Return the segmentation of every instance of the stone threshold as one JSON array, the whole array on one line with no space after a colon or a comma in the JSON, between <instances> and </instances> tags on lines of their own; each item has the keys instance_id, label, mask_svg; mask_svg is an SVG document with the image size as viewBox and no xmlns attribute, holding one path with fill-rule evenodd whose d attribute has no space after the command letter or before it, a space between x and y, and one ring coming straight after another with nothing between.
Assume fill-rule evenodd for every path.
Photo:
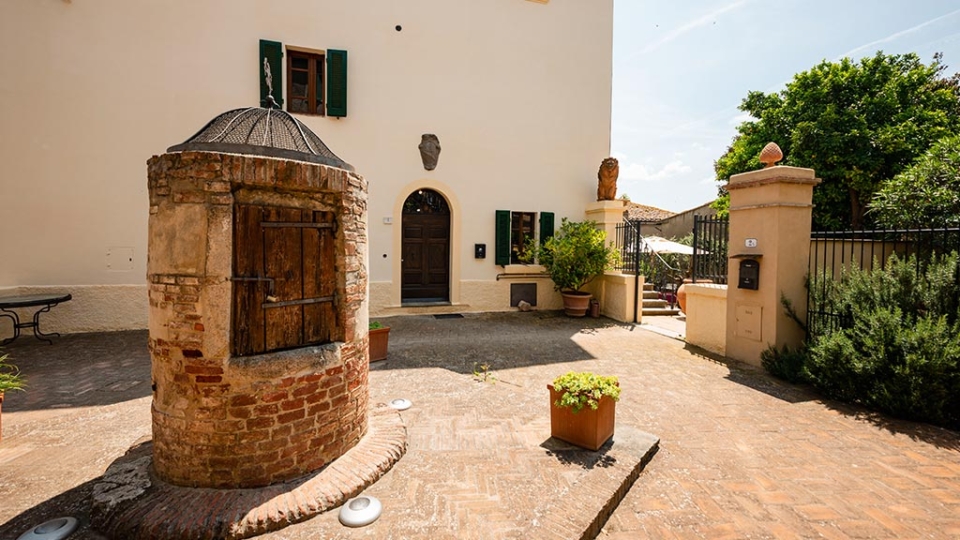
<instances>
[{"instance_id":1,"label":"stone threshold","mask_svg":"<svg viewBox=\"0 0 960 540\"><path fill-rule=\"evenodd\" d=\"M558 457L579 460L589 457L582 465L590 471L558 497L544 502L535 510L529 525L522 537L526 539L553 540L593 539L597 537L613 512L639 477L643 469L659 449L659 437L628 426L617 425L612 442L608 442L596 453L573 448L566 452L558 450L554 452Z\"/></svg>"},{"instance_id":2,"label":"stone threshold","mask_svg":"<svg viewBox=\"0 0 960 540\"><path fill-rule=\"evenodd\" d=\"M398 412L382 404L370 409L367 433L356 446L321 470L294 480L261 488L241 489L224 489L194 488L175 486L156 479L152 473L152 441L135 447L113 463L94 487L91 519L93 528L111 538L127 540L234 540L264 534L310 518L341 505L381 478L406 453L407 443L406 429Z\"/></svg>"}]
</instances>

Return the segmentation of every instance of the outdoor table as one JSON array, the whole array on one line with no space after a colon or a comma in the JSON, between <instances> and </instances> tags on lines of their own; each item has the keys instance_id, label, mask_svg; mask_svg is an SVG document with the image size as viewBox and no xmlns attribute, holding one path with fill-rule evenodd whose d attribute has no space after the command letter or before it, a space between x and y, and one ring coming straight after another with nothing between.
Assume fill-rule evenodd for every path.
<instances>
[{"instance_id":1,"label":"outdoor table","mask_svg":"<svg viewBox=\"0 0 960 540\"><path fill-rule=\"evenodd\" d=\"M72 300L71 294L44 294L42 295L29 295L9 297L0 297L0 316L10 318L13 322L14 336L0 341L0 345L7 345L19 337L21 328L32 328L35 338L52 344L52 340L46 338L50 336L60 337L58 333L45 334L39 330L39 318L41 313L47 312L60 303ZM15 308L29 308L32 307L40 308L34 313L32 321L21 322L18 313L11 310Z\"/></svg>"}]
</instances>

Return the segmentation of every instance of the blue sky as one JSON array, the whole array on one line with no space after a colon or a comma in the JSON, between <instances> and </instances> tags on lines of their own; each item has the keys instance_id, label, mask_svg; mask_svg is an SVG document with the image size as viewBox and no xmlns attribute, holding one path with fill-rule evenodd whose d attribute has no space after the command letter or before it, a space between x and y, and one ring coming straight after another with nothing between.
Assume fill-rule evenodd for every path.
<instances>
[{"instance_id":1,"label":"blue sky","mask_svg":"<svg viewBox=\"0 0 960 540\"><path fill-rule=\"evenodd\" d=\"M719 0L615 0L613 87L612 154L620 160L618 194L628 194L632 201L679 212L710 200L717 194L712 163L725 152L745 116L736 108L750 90L780 91L796 72L805 71L824 59L861 58L882 49L886 54L915 52L928 64L935 52L943 52L949 73L960 72L960 0Z\"/></svg>"}]
</instances>

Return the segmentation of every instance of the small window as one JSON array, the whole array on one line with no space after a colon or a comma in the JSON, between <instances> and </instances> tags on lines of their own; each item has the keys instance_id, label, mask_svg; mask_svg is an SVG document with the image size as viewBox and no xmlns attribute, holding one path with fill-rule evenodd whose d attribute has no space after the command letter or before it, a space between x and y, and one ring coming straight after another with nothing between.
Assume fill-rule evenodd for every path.
<instances>
[{"instance_id":1,"label":"small window","mask_svg":"<svg viewBox=\"0 0 960 540\"><path fill-rule=\"evenodd\" d=\"M521 258L526 251L526 245L528 241L535 238L535 232L536 214L527 212L513 212L511 216L511 264L522 264Z\"/></svg>"},{"instance_id":2,"label":"small window","mask_svg":"<svg viewBox=\"0 0 960 540\"><path fill-rule=\"evenodd\" d=\"M303 52L288 49L288 77L287 107L289 112L316 115L324 115L325 108L323 99L325 87L324 72L324 55Z\"/></svg>"},{"instance_id":3,"label":"small window","mask_svg":"<svg viewBox=\"0 0 960 540\"><path fill-rule=\"evenodd\" d=\"M520 259L527 249L528 240L537 239L541 244L554 235L554 214L550 212L514 212L506 210L496 210L495 249L495 264L503 266L511 264L523 264ZM537 237L537 226L539 222L539 237Z\"/></svg>"}]
</instances>

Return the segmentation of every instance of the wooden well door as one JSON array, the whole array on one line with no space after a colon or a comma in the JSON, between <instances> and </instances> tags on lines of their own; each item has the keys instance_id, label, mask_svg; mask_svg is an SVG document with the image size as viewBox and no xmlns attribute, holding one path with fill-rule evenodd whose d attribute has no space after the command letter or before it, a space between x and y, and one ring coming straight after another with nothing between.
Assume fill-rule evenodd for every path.
<instances>
[{"instance_id":1,"label":"wooden well door","mask_svg":"<svg viewBox=\"0 0 960 540\"><path fill-rule=\"evenodd\" d=\"M235 208L232 343L232 354L241 356L328 342L337 338L337 323L335 309L336 276L335 272L334 217L332 213L288 208L237 204Z\"/></svg>"},{"instance_id":2,"label":"wooden well door","mask_svg":"<svg viewBox=\"0 0 960 540\"><path fill-rule=\"evenodd\" d=\"M446 200L437 192L430 190L419 190L408 197L404 205L402 220L402 245L401 262L402 274L401 295L403 303L428 302L449 302L450 276L450 212Z\"/></svg>"}]
</instances>

